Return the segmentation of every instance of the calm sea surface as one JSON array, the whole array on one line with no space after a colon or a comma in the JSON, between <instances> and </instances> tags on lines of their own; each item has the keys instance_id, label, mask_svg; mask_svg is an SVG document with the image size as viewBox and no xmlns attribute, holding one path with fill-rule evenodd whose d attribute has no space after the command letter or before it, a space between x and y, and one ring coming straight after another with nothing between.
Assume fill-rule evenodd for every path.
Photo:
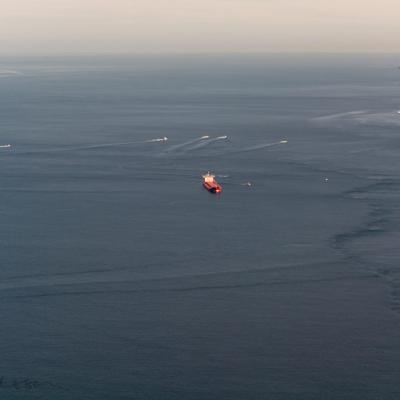
<instances>
[{"instance_id":1,"label":"calm sea surface","mask_svg":"<svg viewBox=\"0 0 400 400\"><path fill-rule=\"evenodd\" d=\"M0 166L0 399L49 399L282 400L336 399L396 400L400 398L400 112L400 56L197 56L0 58L0 146ZM201 187L201 174L213 170L224 190L221 196L211 195Z\"/></svg>"}]
</instances>

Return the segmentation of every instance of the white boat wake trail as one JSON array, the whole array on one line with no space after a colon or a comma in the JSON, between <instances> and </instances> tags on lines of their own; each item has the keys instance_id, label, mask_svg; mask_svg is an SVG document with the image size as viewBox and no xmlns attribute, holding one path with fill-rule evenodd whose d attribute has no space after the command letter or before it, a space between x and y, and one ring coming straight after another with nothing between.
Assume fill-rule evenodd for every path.
<instances>
[{"instance_id":1,"label":"white boat wake trail","mask_svg":"<svg viewBox=\"0 0 400 400\"><path fill-rule=\"evenodd\" d=\"M283 145L281 144L286 144L289 142L286 140L281 140L277 142L267 143L261 144L249 147L240 150L238 151L244 152L257 150L274 146Z\"/></svg>"},{"instance_id":2,"label":"white boat wake trail","mask_svg":"<svg viewBox=\"0 0 400 400\"><path fill-rule=\"evenodd\" d=\"M150 141L148 140L146 141L138 141L124 142L108 143L92 145L82 146L65 149L57 149L54 151L71 151L80 150L93 149L109 147L115 147L128 145L145 143L149 143Z\"/></svg>"},{"instance_id":3,"label":"white boat wake trail","mask_svg":"<svg viewBox=\"0 0 400 400\"><path fill-rule=\"evenodd\" d=\"M199 142L200 142L210 138L208 137L210 136L206 135L191 140L186 142L171 146L170 146L163 151L164 155L166 153L173 153L177 152L184 151L186 147L190 146Z\"/></svg>"},{"instance_id":4,"label":"white boat wake trail","mask_svg":"<svg viewBox=\"0 0 400 400\"><path fill-rule=\"evenodd\" d=\"M191 151L199 149L209 145L218 141L225 140L227 139L227 136L221 136L214 138L210 138L203 141L190 147L186 148L186 151Z\"/></svg>"},{"instance_id":5,"label":"white boat wake trail","mask_svg":"<svg viewBox=\"0 0 400 400\"><path fill-rule=\"evenodd\" d=\"M135 144L154 143L162 142L166 142L168 138L164 137L162 138L158 138L141 141L116 142L112 143L108 143L92 145L76 147L72 148L66 149L63 151L81 150L92 149L108 147L116 147Z\"/></svg>"},{"instance_id":6,"label":"white boat wake trail","mask_svg":"<svg viewBox=\"0 0 400 400\"><path fill-rule=\"evenodd\" d=\"M165 138L157 138L148 140L136 141L121 142L105 143L89 145L78 146L74 147L58 148L38 150L28 151L22 152L18 152L18 154L30 154L39 153L41 154L46 153L67 152L83 150L87 150L104 148L111 147L127 146L137 144L153 143L166 142L168 138L164 137Z\"/></svg>"}]
</instances>

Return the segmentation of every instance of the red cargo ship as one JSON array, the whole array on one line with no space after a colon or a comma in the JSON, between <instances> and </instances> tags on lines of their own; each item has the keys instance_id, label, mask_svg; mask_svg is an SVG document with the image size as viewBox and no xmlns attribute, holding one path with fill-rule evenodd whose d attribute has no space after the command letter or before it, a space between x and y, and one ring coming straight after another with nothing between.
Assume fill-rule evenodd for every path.
<instances>
[{"instance_id":1,"label":"red cargo ship","mask_svg":"<svg viewBox=\"0 0 400 400\"><path fill-rule=\"evenodd\" d=\"M214 178L215 178L215 175L210 174L210 172L206 173L208 174L203 175L204 180L203 183L204 188L208 190L208 191L212 193L217 194L222 192L222 188Z\"/></svg>"}]
</instances>

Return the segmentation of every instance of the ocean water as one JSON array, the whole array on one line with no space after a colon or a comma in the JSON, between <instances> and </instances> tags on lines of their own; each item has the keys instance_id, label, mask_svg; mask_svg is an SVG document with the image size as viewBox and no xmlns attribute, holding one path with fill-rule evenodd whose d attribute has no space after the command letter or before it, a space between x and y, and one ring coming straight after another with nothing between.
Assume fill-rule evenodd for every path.
<instances>
[{"instance_id":1,"label":"ocean water","mask_svg":"<svg viewBox=\"0 0 400 400\"><path fill-rule=\"evenodd\" d=\"M0 58L0 145L12 144L0 149L0 399L183 399L187 400L316 399L400 399L400 155L400 55L367 56L202 55L180 56ZM211 195L201 187L201 174L213 170L224 189L221 196ZM154 140L168 136L167 142Z\"/></svg>"}]
</instances>

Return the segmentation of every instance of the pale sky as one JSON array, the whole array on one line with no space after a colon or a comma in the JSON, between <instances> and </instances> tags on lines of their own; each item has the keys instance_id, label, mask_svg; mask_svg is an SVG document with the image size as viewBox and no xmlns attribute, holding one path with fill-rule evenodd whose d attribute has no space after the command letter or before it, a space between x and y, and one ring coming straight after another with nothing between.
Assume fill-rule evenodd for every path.
<instances>
[{"instance_id":1,"label":"pale sky","mask_svg":"<svg viewBox=\"0 0 400 400\"><path fill-rule=\"evenodd\" d=\"M0 0L0 54L87 53L148 53L168 52L183 53L218 52L400 52L400 0L146 0Z\"/></svg>"}]
</instances>

